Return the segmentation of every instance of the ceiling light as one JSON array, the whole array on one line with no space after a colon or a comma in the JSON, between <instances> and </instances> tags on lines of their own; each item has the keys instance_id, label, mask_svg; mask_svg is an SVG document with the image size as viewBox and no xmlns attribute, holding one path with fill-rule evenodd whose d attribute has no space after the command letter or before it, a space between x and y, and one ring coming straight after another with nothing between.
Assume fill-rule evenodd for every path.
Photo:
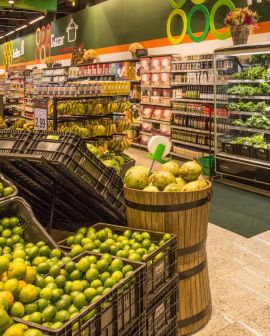
<instances>
[{"instance_id":1,"label":"ceiling light","mask_svg":"<svg viewBox=\"0 0 270 336\"><path fill-rule=\"evenodd\" d=\"M17 31L18 31L23 29L29 26L27 25L25 25L20 27L16 29L14 30Z\"/></svg>"},{"instance_id":2,"label":"ceiling light","mask_svg":"<svg viewBox=\"0 0 270 336\"><path fill-rule=\"evenodd\" d=\"M4 35L7 36L8 36L15 32L16 31L11 31L8 33Z\"/></svg>"},{"instance_id":3,"label":"ceiling light","mask_svg":"<svg viewBox=\"0 0 270 336\"><path fill-rule=\"evenodd\" d=\"M30 25L35 23L43 19L44 18L46 17L44 16L40 16L42 17L39 17L35 19L28 23L30 24Z\"/></svg>"},{"instance_id":4,"label":"ceiling light","mask_svg":"<svg viewBox=\"0 0 270 336\"><path fill-rule=\"evenodd\" d=\"M14 5L15 4L15 0L10 0L7 2L11 5Z\"/></svg>"},{"instance_id":5,"label":"ceiling light","mask_svg":"<svg viewBox=\"0 0 270 336\"><path fill-rule=\"evenodd\" d=\"M0 39L4 38L4 34L3 36L0 36Z\"/></svg>"}]
</instances>

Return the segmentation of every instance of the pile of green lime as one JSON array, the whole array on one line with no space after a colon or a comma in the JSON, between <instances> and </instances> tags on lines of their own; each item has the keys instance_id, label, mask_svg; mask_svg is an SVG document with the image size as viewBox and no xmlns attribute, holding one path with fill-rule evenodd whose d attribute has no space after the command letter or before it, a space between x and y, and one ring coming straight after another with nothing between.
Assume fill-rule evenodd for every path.
<instances>
[{"instance_id":1,"label":"pile of green lime","mask_svg":"<svg viewBox=\"0 0 270 336\"><path fill-rule=\"evenodd\" d=\"M86 255L77 262L70 259L62 268L58 265L54 265L53 269L47 276L43 277L37 274L34 267L26 266L24 262L15 259L11 262L4 256L0 257L1 272L0 293L0 307L3 307L3 313L0 309L0 324L1 322L1 312L9 317L6 327L10 322L10 316L15 317L53 329L61 328L63 324L85 310L89 305L97 300L103 295L108 292L119 282L133 273L133 266L128 264L124 264L121 258L113 258L110 254L105 254L100 257L93 255ZM89 319L97 312L92 311L86 315L85 320Z\"/></svg>"},{"instance_id":2,"label":"pile of green lime","mask_svg":"<svg viewBox=\"0 0 270 336\"><path fill-rule=\"evenodd\" d=\"M129 229L120 234L113 232L111 228L107 227L100 230L97 230L91 226L90 228L82 227L73 235L69 236L66 240L67 246L71 247L70 256L73 257L80 254L85 251L90 251L100 253L108 253L112 255L127 258L133 261L145 261L149 254L155 251L171 238L171 234L164 234L161 240L157 243L153 241L149 232L143 232L133 231ZM156 259L160 259L163 255L162 251L160 254L156 256Z\"/></svg>"},{"instance_id":3,"label":"pile of green lime","mask_svg":"<svg viewBox=\"0 0 270 336\"><path fill-rule=\"evenodd\" d=\"M6 197L12 195L14 192L14 188L10 186L4 187L4 185L1 181L0 184L0 198L2 197Z\"/></svg>"}]
</instances>

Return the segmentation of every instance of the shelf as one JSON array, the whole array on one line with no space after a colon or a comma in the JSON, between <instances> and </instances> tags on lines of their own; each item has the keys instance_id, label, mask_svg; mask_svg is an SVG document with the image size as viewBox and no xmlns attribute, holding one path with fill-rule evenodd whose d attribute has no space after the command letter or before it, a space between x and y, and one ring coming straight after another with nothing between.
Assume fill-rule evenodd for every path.
<instances>
[{"instance_id":1,"label":"shelf","mask_svg":"<svg viewBox=\"0 0 270 336\"><path fill-rule=\"evenodd\" d=\"M264 114L260 112L257 112L253 111L255 112L241 111L228 111L229 114L237 115L241 115L252 116L252 115L263 116Z\"/></svg>"},{"instance_id":2,"label":"shelf","mask_svg":"<svg viewBox=\"0 0 270 336\"><path fill-rule=\"evenodd\" d=\"M228 83L224 82L219 82L215 83L211 82L210 84L210 82L206 83L195 83L179 82L180 83L175 82L171 82L171 86L176 86L174 87L181 86L208 86L221 85L225 85Z\"/></svg>"},{"instance_id":3,"label":"shelf","mask_svg":"<svg viewBox=\"0 0 270 336\"><path fill-rule=\"evenodd\" d=\"M171 106L172 105L167 105L152 103L146 103L142 102L139 104L143 105L147 105L156 106L166 107L170 108Z\"/></svg>"},{"instance_id":4,"label":"shelf","mask_svg":"<svg viewBox=\"0 0 270 336\"><path fill-rule=\"evenodd\" d=\"M209 114L199 113L194 112L180 111L174 110L173 109L172 114L178 114L191 116L204 117L210 118L210 115ZM211 117L213 118L214 116L212 115Z\"/></svg>"},{"instance_id":5,"label":"shelf","mask_svg":"<svg viewBox=\"0 0 270 336\"><path fill-rule=\"evenodd\" d=\"M174 125L175 124L171 125L171 129L178 129L180 130L193 132L197 133L208 134L210 135L210 130L204 130L193 128L189 128L189 127ZM212 130L211 132L212 136L214 134L214 130Z\"/></svg>"},{"instance_id":6,"label":"shelf","mask_svg":"<svg viewBox=\"0 0 270 336\"><path fill-rule=\"evenodd\" d=\"M191 160L194 158L191 156L187 156L173 152L170 152L169 155L179 158L181 158L185 160Z\"/></svg>"},{"instance_id":7,"label":"shelf","mask_svg":"<svg viewBox=\"0 0 270 336\"><path fill-rule=\"evenodd\" d=\"M171 142L173 143L177 143L188 146L204 149L209 149L210 146L203 145L195 143L183 141L171 138Z\"/></svg>"},{"instance_id":8,"label":"shelf","mask_svg":"<svg viewBox=\"0 0 270 336\"><path fill-rule=\"evenodd\" d=\"M177 70L171 70L171 73L180 73L197 72L206 72L210 71L214 72L215 71L214 68L210 68L206 69L193 69ZM215 70L218 71L227 71L232 69L220 68Z\"/></svg>"},{"instance_id":9,"label":"shelf","mask_svg":"<svg viewBox=\"0 0 270 336\"><path fill-rule=\"evenodd\" d=\"M243 96L233 95L229 95L228 98L231 99L238 99L242 100L240 99L257 100L270 100L270 96Z\"/></svg>"},{"instance_id":10,"label":"shelf","mask_svg":"<svg viewBox=\"0 0 270 336\"><path fill-rule=\"evenodd\" d=\"M237 155L230 154L223 152L219 152L221 153L217 153L217 157L232 159L237 160L244 162L253 164L255 165L264 166L268 168L270 168L270 160L269 162L252 158L245 157Z\"/></svg>"},{"instance_id":11,"label":"shelf","mask_svg":"<svg viewBox=\"0 0 270 336\"><path fill-rule=\"evenodd\" d=\"M151 88L158 89L172 89L171 86L141 86L141 89L153 89Z\"/></svg>"},{"instance_id":12,"label":"shelf","mask_svg":"<svg viewBox=\"0 0 270 336\"><path fill-rule=\"evenodd\" d=\"M247 79L231 79L233 80L228 80L228 84L246 83L246 84L263 83L270 83L270 80L258 79L251 80Z\"/></svg>"},{"instance_id":13,"label":"shelf","mask_svg":"<svg viewBox=\"0 0 270 336\"><path fill-rule=\"evenodd\" d=\"M143 121L147 122L156 123L160 124L171 125L171 122L169 122L157 120L146 118L142 118Z\"/></svg>"},{"instance_id":14,"label":"shelf","mask_svg":"<svg viewBox=\"0 0 270 336\"><path fill-rule=\"evenodd\" d=\"M148 148L148 146L140 143L132 143L134 142L130 143L133 145L131 146L142 148Z\"/></svg>"},{"instance_id":15,"label":"shelf","mask_svg":"<svg viewBox=\"0 0 270 336\"><path fill-rule=\"evenodd\" d=\"M157 136L155 135L163 136L168 138L172 138L171 137L170 135L166 135L161 133L154 133L142 131L140 131L140 135L141 134L152 136Z\"/></svg>"},{"instance_id":16,"label":"shelf","mask_svg":"<svg viewBox=\"0 0 270 336\"><path fill-rule=\"evenodd\" d=\"M187 60L175 61L171 61L171 64L182 64L191 63L206 62L210 62L212 61L213 63L214 59L213 58L211 59L205 59L191 60Z\"/></svg>"},{"instance_id":17,"label":"shelf","mask_svg":"<svg viewBox=\"0 0 270 336\"><path fill-rule=\"evenodd\" d=\"M171 70L167 71L155 71L141 72L141 76L143 74L154 74L165 73L169 73L170 75L171 71Z\"/></svg>"},{"instance_id":18,"label":"shelf","mask_svg":"<svg viewBox=\"0 0 270 336\"><path fill-rule=\"evenodd\" d=\"M125 116L125 113L120 113L114 112L114 113L99 115L61 115L61 116L59 115L57 119L60 121L61 120L66 120L73 119L82 120L93 119L106 118L111 119L115 116ZM48 117L48 120L54 120L54 118L55 117L52 116Z\"/></svg>"},{"instance_id":19,"label":"shelf","mask_svg":"<svg viewBox=\"0 0 270 336\"><path fill-rule=\"evenodd\" d=\"M261 133L270 134L270 128L269 130L263 129L254 128L240 127L231 125L227 125L229 126L229 129L234 130L249 132L256 133Z\"/></svg>"},{"instance_id":20,"label":"shelf","mask_svg":"<svg viewBox=\"0 0 270 336\"><path fill-rule=\"evenodd\" d=\"M172 98L171 101L174 102L193 102L210 104L214 104L214 100L195 99L183 98ZM215 103L220 104L227 104L228 102L224 100L225 101L218 101Z\"/></svg>"}]
</instances>

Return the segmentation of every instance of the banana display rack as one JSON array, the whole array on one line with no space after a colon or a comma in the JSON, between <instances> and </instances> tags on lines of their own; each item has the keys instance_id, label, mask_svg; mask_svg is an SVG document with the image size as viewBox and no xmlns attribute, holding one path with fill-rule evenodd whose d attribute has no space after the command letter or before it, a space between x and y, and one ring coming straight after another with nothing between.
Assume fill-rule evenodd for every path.
<instances>
[{"instance_id":1,"label":"banana display rack","mask_svg":"<svg viewBox=\"0 0 270 336\"><path fill-rule=\"evenodd\" d=\"M26 134L22 135L12 142L7 137L7 130L0 134L0 169L19 190L19 195L25 198L35 210L35 215L39 220L49 231L53 228L65 230L73 230L87 223L91 225L99 221L107 221L122 225L126 224L123 190L123 183L121 177L117 175L114 169L106 167L93 155L88 151L84 139L72 133L42 132ZM21 148L15 152L13 148ZM20 140L20 145L16 142Z\"/></svg>"},{"instance_id":2,"label":"banana display rack","mask_svg":"<svg viewBox=\"0 0 270 336\"><path fill-rule=\"evenodd\" d=\"M111 139L115 136L124 136L123 131L130 128L131 124L129 120L126 117L126 112L130 110L130 103L127 95L120 95L116 96L100 96L70 97L59 97L55 96L50 103L48 107L49 115L48 121L51 122L51 127L53 131L72 132L82 137L87 140L105 140Z\"/></svg>"}]
</instances>

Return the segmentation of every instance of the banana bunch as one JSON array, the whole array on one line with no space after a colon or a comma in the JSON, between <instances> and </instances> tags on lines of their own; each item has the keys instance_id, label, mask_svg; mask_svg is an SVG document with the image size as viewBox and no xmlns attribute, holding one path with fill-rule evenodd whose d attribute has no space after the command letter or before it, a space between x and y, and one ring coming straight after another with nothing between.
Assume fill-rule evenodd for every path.
<instances>
[{"instance_id":1,"label":"banana bunch","mask_svg":"<svg viewBox=\"0 0 270 336\"><path fill-rule=\"evenodd\" d=\"M124 139L120 140L114 140L108 141L108 149L109 151L122 152L130 147L131 143L130 142L128 139Z\"/></svg>"},{"instance_id":2,"label":"banana bunch","mask_svg":"<svg viewBox=\"0 0 270 336\"><path fill-rule=\"evenodd\" d=\"M131 128L131 121L126 119L122 119L122 120L117 121L116 125L117 129L116 132L118 133L122 133L126 130Z\"/></svg>"},{"instance_id":3,"label":"banana bunch","mask_svg":"<svg viewBox=\"0 0 270 336\"><path fill-rule=\"evenodd\" d=\"M126 100L125 101L121 101L119 108L119 112L125 112L125 111L130 109L131 106L130 101Z\"/></svg>"},{"instance_id":4,"label":"banana bunch","mask_svg":"<svg viewBox=\"0 0 270 336\"><path fill-rule=\"evenodd\" d=\"M7 125L3 118L0 118L0 129L3 129L7 128Z\"/></svg>"}]
</instances>

